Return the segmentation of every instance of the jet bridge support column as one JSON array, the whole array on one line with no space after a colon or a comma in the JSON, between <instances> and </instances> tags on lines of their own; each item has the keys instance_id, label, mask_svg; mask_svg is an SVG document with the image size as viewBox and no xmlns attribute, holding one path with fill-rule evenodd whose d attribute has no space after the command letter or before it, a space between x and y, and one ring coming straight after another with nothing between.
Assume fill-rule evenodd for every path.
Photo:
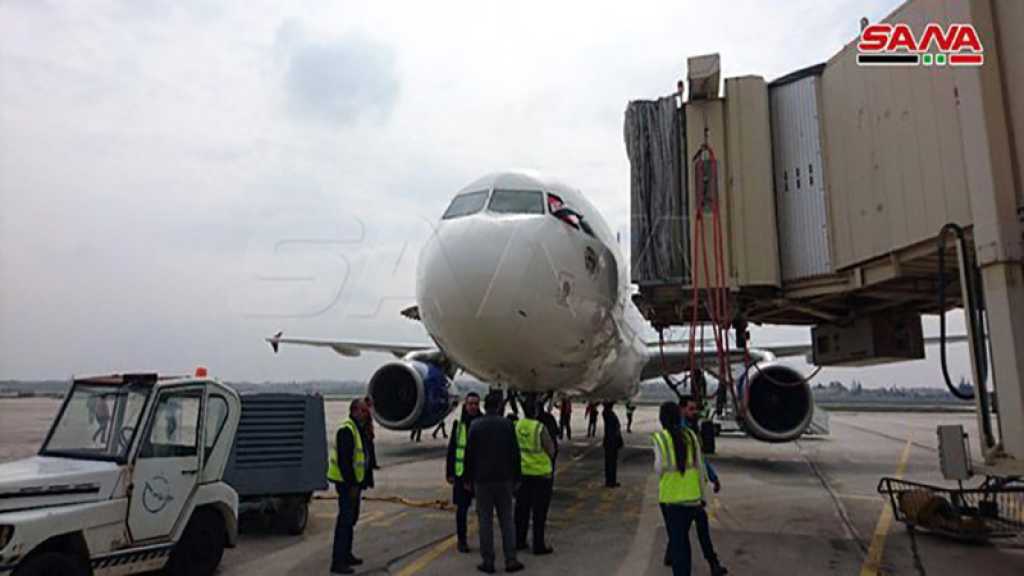
<instances>
[{"instance_id":1,"label":"jet bridge support column","mask_svg":"<svg viewBox=\"0 0 1024 576\"><path fill-rule=\"evenodd\" d=\"M1024 223L1024 185L1021 181L1021 157L1024 153L1024 134L1013 134L1002 77L1006 71L1002 56L1015 61L1009 64L1020 69L1019 57L1009 54L1000 54L990 0L953 3L961 14L950 14L951 20L973 22L984 44L985 61L983 66L955 69L968 191L973 214L973 233L977 263L981 270L983 299L987 312L992 368L990 372L996 393L1001 451L988 451L985 456L987 466L983 472L994 475L1024 474Z\"/></svg>"}]
</instances>

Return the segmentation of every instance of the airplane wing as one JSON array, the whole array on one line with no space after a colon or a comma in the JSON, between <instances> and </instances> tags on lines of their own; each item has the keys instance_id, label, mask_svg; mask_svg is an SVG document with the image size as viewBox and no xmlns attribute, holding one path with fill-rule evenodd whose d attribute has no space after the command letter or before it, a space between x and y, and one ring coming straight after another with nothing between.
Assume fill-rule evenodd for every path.
<instances>
[{"instance_id":1,"label":"airplane wing","mask_svg":"<svg viewBox=\"0 0 1024 576\"><path fill-rule=\"evenodd\" d=\"M688 346L665 346L663 351L659 350L658 343L653 344L649 345L650 353L648 360L641 373L641 380L660 377L670 374L676 374L690 370L690 355ZM695 360L706 366L713 363L717 363L718 357L714 344L705 347L702 352L698 347ZM745 362L746 358L743 350L730 349L729 364L741 364ZM756 362L769 358L763 349L750 349L750 360Z\"/></svg>"},{"instance_id":2,"label":"airplane wing","mask_svg":"<svg viewBox=\"0 0 1024 576\"><path fill-rule=\"evenodd\" d=\"M646 379L660 377L666 374L675 374L688 370L690 366L689 346L676 343L664 347L663 359L657 342L649 343L650 357L641 374L641 379ZM759 346L750 349L750 360L754 362L785 357L805 357L809 363L813 345L809 343L794 343ZM697 360L706 364L716 362L718 358L714 342L706 342L703 351L697 350ZM730 364L743 364L746 359L742 350L730 349ZM946 343L961 343L967 341L967 335L946 335ZM935 345L940 343L940 337L924 337L924 345Z\"/></svg>"},{"instance_id":3,"label":"airplane wing","mask_svg":"<svg viewBox=\"0 0 1024 576\"><path fill-rule=\"evenodd\" d=\"M389 353L400 359L411 352L435 350L435 346L429 345L391 344L340 340L305 338L289 338L283 337L283 332L279 332L273 336L265 339L271 346L274 352L277 353L281 344L297 345L329 348L340 355L350 357L358 357L363 352L378 352Z\"/></svg>"}]
</instances>

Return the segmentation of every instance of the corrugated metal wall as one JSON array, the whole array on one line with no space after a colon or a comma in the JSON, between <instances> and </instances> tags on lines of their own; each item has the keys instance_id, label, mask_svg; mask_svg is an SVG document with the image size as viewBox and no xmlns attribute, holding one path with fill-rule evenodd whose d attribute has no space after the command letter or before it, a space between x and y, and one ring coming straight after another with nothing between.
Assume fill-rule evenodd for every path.
<instances>
[{"instance_id":1,"label":"corrugated metal wall","mask_svg":"<svg viewBox=\"0 0 1024 576\"><path fill-rule=\"evenodd\" d=\"M832 262L822 149L822 136L819 111L819 96L820 76L814 75L769 88L774 162L774 177L779 235L779 246L783 280L790 281L832 273Z\"/></svg>"},{"instance_id":2,"label":"corrugated metal wall","mask_svg":"<svg viewBox=\"0 0 1024 576\"><path fill-rule=\"evenodd\" d=\"M641 285L682 283L688 280L689 238L685 188L686 166L682 161L686 154L681 150L683 129L681 115L676 106L675 98L670 96L654 101L631 101L625 113L624 137L631 168L631 281Z\"/></svg>"}]
</instances>

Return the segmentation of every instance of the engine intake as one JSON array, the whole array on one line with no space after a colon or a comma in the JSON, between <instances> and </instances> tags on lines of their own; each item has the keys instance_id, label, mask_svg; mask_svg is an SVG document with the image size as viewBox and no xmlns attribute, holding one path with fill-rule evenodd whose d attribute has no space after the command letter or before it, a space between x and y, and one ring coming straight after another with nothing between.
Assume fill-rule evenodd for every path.
<instances>
[{"instance_id":1,"label":"engine intake","mask_svg":"<svg viewBox=\"0 0 1024 576\"><path fill-rule=\"evenodd\" d=\"M751 367L739 381L740 398L744 405L742 424L751 436L766 442L787 442L799 438L808 427L813 416L814 404L811 388L803 375L794 369L783 364L764 363Z\"/></svg>"},{"instance_id":2,"label":"engine intake","mask_svg":"<svg viewBox=\"0 0 1024 576\"><path fill-rule=\"evenodd\" d=\"M374 418L383 427L393 430L407 430L432 427L444 419L451 410L453 406L449 388L450 381L441 368L433 364L414 360L394 362L384 365L375 372L369 381L368 394L374 404Z\"/></svg>"}]
</instances>

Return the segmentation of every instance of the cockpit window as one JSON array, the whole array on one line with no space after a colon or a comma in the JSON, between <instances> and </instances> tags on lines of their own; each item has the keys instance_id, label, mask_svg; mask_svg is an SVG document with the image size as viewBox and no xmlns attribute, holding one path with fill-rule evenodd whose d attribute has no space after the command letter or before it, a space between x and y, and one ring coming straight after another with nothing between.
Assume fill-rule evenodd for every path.
<instances>
[{"instance_id":1,"label":"cockpit window","mask_svg":"<svg viewBox=\"0 0 1024 576\"><path fill-rule=\"evenodd\" d=\"M543 192L528 190L494 190L488 207L489 211L498 213L513 214L545 214Z\"/></svg>"},{"instance_id":2,"label":"cockpit window","mask_svg":"<svg viewBox=\"0 0 1024 576\"><path fill-rule=\"evenodd\" d=\"M484 191L472 192L460 195L454 198L442 217L442 219L451 219L469 215L476 213L482 210L486 202L488 191Z\"/></svg>"}]
</instances>

